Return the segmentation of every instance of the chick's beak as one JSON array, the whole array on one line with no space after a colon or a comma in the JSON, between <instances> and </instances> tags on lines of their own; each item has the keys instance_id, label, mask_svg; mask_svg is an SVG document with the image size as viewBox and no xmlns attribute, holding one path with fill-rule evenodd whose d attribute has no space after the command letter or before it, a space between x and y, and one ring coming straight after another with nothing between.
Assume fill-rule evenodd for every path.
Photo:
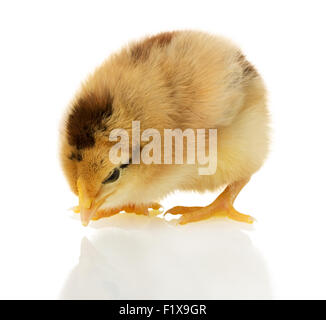
<instances>
[{"instance_id":1,"label":"chick's beak","mask_svg":"<svg viewBox=\"0 0 326 320\"><path fill-rule=\"evenodd\" d=\"M94 206L90 206L88 207L82 204L81 200L79 201L80 205L79 204L80 208L81 221L83 226L87 226L89 223L89 222L95 214L96 213L96 209ZM91 199L86 199L91 202L90 203L94 201Z\"/></svg>"},{"instance_id":2,"label":"chick's beak","mask_svg":"<svg viewBox=\"0 0 326 320\"><path fill-rule=\"evenodd\" d=\"M86 191L85 193L85 188L80 178L78 178L77 182L77 186L79 198L79 204L81 219L82 225L87 226L92 218L96 215L96 213L101 206L106 200L106 199L114 193L114 191L102 197L101 199L97 200L98 199L88 197Z\"/></svg>"},{"instance_id":3,"label":"chick's beak","mask_svg":"<svg viewBox=\"0 0 326 320\"><path fill-rule=\"evenodd\" d=\"M86 194L85 189L82 182L79 177L77 181L77 186L79 198L79 205L80 209L81 221L84 226L87 226L92 218L96 213L97 209L98 209L100 204L99 203L95 203L95 199L93 198L89 198Z\"/></svg>"}]
</instances>

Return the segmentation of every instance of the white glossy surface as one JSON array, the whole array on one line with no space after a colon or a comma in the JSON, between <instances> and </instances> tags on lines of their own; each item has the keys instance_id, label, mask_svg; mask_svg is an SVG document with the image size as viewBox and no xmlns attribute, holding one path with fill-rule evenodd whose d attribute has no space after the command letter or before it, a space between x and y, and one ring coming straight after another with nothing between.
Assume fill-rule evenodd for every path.
<instances>
[{"instance_id":1,"label":"white glossy surface","mask_svg":"<svg viewBox=\"0 0 326 320\"><path fill-rule=\"evenodd\" d=\"M280 1L223 1L179 2L156 4L139 1L127 4L92 1L82 2L20 2L0 3L1 58L0 62L1 142L0 285L0 298L131 298L326 298L326 268L325 245L326 241L325 178L325 82L324 1ZM180 227L169 224L157 218L122 215L92 223L89 228L83 228L75 215L66 210L78 201L70 192L60 170L57 157L57 137L59 118L81 79L111 52L130 39L164 29L197 28L229 36L239 43L264 76L270 92L270 105L274 131L271 155L262 170L255 175L236 201L236 208L258 219L252 227L223 219L207 221ZM178 194L163 201L165 208L175 205L205 205L214 199L215 195Z\"/></svg>"}]
</instances>

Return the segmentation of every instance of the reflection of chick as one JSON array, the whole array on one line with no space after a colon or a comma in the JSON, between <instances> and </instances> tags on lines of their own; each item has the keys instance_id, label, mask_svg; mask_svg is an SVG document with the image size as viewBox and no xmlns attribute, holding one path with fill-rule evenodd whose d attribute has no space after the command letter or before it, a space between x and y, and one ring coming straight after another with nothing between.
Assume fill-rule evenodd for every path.
<instances>
[{"instance_id":1,"label":"reflection of chick","mask_svg":"<svg viewBox=\"0 0 326 320\"><path fill-rule=\"evenodd\" d=\"M251 175L260 168L266 156L268 148L268 114L266 106L264 85L258 73L235 46L225 39L198 32L183 31L164 33L133 43L108 59L85 81L68 110L61 136L61 157L63 168L72 190L79 195L82 222L86 226L91 219L112 215L121 211L141 213L148 213L148 208L157 208L156 202L174 190L213 191L226 184L226 189L213 203L206 207L176 207L167 211L173 214L183 214L179 223L185 223L205 219L215 215L224 215L236 220L251 223L253 219L236 211L233 207L233 202L243 186L247 183ZM216 174L206 176L198 174L198 165L130 164L117 165L110 162L108 154L114 143L109 141L108 136L113 129L124 128L131 135L131 125L133 120L140 121L141 130L148 128L154 128L162 132L164 128L217 128L218 136L218 160Z\"/></svg>"},{"instance_id":2,"label":"reflection of chick","mask_svg":"<svg viewBox=\"0 0 326 320\"><path fill-rule=\"evenodd\" d=\"M59 299L195 299L271 299L272 295L269 278L268 271L259 251L255 248L242 226L220 221L211 221L203 222L200 228L193 227L191 231L180 228L172 228L161 219L153 217L151 220L134 216L127 217L121 216L102 221L97 226L96 233L82 240L79 262L68 276Z\"/></svg>"}]
</instances>

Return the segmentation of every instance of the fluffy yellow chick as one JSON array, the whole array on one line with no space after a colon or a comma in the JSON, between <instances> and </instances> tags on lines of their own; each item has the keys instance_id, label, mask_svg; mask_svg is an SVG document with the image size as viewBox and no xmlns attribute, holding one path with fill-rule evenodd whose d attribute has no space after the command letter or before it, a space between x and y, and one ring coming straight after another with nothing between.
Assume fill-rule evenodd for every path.
<instances>
[{"instance_id":1,"label":"fluffy yellow chick","mask_svg":"<svg viewBox=\"0 0 326 320\"><path fill-rule=\"evenodd\" d=\"M63 169L72 190L79 198L79 207L83 225L87 225L90 220L112 215L122 211L148 214L148 208L156 209L160 207L156 202L175 190L190 191L215 191L224 186L224 190L215 201L206 207L175 207L166 211L172 214L183 214L179 220L180 224L202 220L214 216L225 216L240 221L252 223L254 219L235 210L233 204L235 198L254 172L260 168L268 152L268 111L266 105L266 91L261 77L236 46L226 39L201 32L189 31L177 31L158 34L130 44L111 56L86 79L70 105L64 118L61 134L60 156ZM142 133L146 128L153 128L162 134L165 128L217 129L217 168L214 174L201 176L198 172L198 164L163 164L127 163L129 159L125 159L119 164L110 161L109 152L116 142L108 140L113 129L125 129L132 137L132 121L139 121ZM131 154L134 147L130 139L127 147ZM144 148L144 142L140 142L139 149Z\"/></svg>"}]
</instances>

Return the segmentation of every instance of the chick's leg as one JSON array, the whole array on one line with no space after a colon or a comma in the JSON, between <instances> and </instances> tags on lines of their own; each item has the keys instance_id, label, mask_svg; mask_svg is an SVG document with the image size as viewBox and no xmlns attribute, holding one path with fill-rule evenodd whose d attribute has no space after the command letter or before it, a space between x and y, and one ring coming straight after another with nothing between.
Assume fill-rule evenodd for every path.
<instances>
[{"instance_id":1,"label":"chick's leg","mask_svg":"<svg viewBox=\"0 0 326 320\"><path fill-rule=\"evenodd\" d=\"M207 219L214 216L226 216L232 219L237 221L249 223L253 223L254 220L251 216L240 213L234 209L233 204L237 196L241 190L247 183L250 179L246 179L230 184L226 188L219 196L216 200L206 207L184 207L178 206L166 211L166 213L177 214L182 214L182 216L179 220L179 224L184 224L188 223L202 220Z\"/></svg>"}]
</instances>

